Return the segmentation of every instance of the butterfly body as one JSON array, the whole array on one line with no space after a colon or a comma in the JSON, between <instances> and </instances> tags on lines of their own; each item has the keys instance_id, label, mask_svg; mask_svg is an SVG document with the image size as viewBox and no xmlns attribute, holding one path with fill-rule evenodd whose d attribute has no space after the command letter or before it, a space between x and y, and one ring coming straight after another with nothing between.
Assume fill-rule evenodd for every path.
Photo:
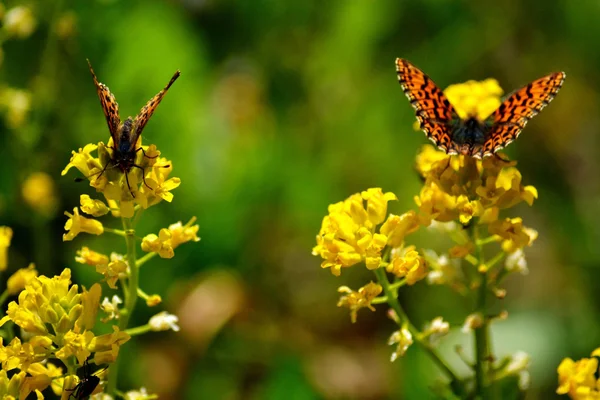
<instances>
[{"instance_id":1,"label":"butterfly body","mask_svg":"<svg viewBox=\"0 0 600 400\"><path fill-rule=\"evenodd\" d=\"M167 86L146 103L135 118L129 117L124 121L121 121L119 114L119 107L114 96L106 85L99 82L92 68L91 64L88 59L88 63L106 119L113 142L113 147L109 147L112 151L110 162L104 168L102 172L110 165L121 170L125 175L128 187L129 183L127 173L134 167L144 169L135 163L138 151L144 151L141 147L135 148L138 140L145 126L166 93L171 86L180 75L180 70L176 71Z\"/></svg>"},{"instance_id":2,"label":"butterfly body","mask_svg":"<svg viewBox=\"0 0 600 400\"><path fill-rule=\"evenodd\" d=\"M449 155L460 154L480 158L493 155L497 151L505 147L517 138L528 121L552 101L560 89L566 76L564 72L553 73L536 80L509 95L487 119L483 121L472 115L462 120L444 94L427 75L405 59L396 59L396 68L399 81L403 90L416 112L416 116L421 128L432 142Z\"/></svg>"}]
</instances>

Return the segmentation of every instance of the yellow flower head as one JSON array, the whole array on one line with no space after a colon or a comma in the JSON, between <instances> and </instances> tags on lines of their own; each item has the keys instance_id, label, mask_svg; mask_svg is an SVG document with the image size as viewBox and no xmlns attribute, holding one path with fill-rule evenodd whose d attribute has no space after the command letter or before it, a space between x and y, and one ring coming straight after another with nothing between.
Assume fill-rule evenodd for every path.
<instances>
[{"instance_id":1,"label":"yellow flower head","mask_svg":"<svg viewBox=\"0 0 600 400\"><path fill-rule=\"evenodd\" d=\"M352 291L348 286L342 286L338 288L338 292L343 294L340 298L337 304L338 307L348 307L350 310L352 324L356 322L357 313L360 308L367 308L375 312L375 308L371 305L372 300L380 294L383 290L381 285L371 282L362 287L357 291Z\"/></svg>"},{"instance_id":2,"label":"yellow flower head","mask_svg":"<svg viewBox=\"0 0 600 400\"><path fill-rule=\"evenodd\" d=\"M487 79L483 81L477 81L471 80L467 82L458 84L451 85L443 91L449 101L454 107L457 113L461 119L466 119L470 117L476 117L482 122L500 106L503 90L495 79Z\"/></svg>"},{"instance_id":3,"label":"yellow flower head","mask_svg":"<svg viewBox=\"0 0 600 400\"><path fill-rule=\"evenodd\" d=\"M2 369L0 372L0 397L4 400L9 400L24 399L30 393L26 393L23 388L26 375L26 371L22 371L16 374L12 375L10 379L8 378L6 370Z\"/></svg>"},{"instance_id":4,"label":"yellow flower head","mask_svg":"<svg viewBox=\"0 0 600 400\"><path fill-rule=\"evenodd\" d=\"M51 338L57 347L62 347L65 334L71 330L77 330L82 328L91 329L98 309L99 298L101 294L99 285L93 285L89 292L78 293L78 285L71 285L71 272L68 268L59 275L52 278L41 276L31 279L25 286L24 290L20 292L17 302L13 301L8 306L7 315L0 320L0 325L4 324L7 320L11 320L26 332Z\"/></svg>"},{"instance_id":5,"label":"yellow flower head","mask_svg":"<svg viewBox=\"0 0 600 400\"><path fill-rule=\"evenodd\" d=\"M116 360L121 346L131 338L129 334L119 330L118 326L113 326L113 333L101 335L93 338L90 345L90 349L94 352L94 362L99 365L100 364L112 363Z\"/></svg>"},{"instance_id":6,"label":"yellow flower head","mask_svg":"<svg viewBox=\"0 0 600 400\"><path fill-rule=\"evenodd\" d=\"M5 271L8 265L8 249L10 245L13 234L12 228L5 226L0 226L0 271Z\"/></svg>"},{"instance_id":7,"label":"yellow flower head","mask_svg":"<svg viewBox=\"0 0 600 400\"><path fill-rule=\"evenodd\" d=\"M568 394L571 399L581 400L600 399L600 381L596 377L598 373L598 358L584 358L574 362L571 358L565 358L560 364L557 370L558 374L559 386L557 389L557 394ZM593 351L591 357L600 357L600 348Z\"/></svg>"},{"instance_id":8,"label":"yellow flower head","mask_svg":"<svg viewBox=\"0 0 600 400\"><path fill-rule=\"evenodd\" d=\"M109 211L108 207L100 200L91 199L89 195L82 194L80 197L81 210L86 214L91 215L95 217L99 217L104 215L108 213Z\"/></svg>"},{"instance_id":9,"label":"yellow flower head","mask_svg":"<svg viewBox=\"0 0 600 400\"><path fill-rule=\"evenodd\" d=\"M69 330L63 337L63 341L61 349L56 352L56 357L64 361L68 359L72 356L76 357L79 364L83 365L84 363L91 354L90 345L92 341L95 337L94 333L90 331L86 331L82 334Z\"/></svg>"},{"instance_id":10,"label":"yellow flower head","mask_svg":"<svg viewBox=\"0 0 600 400\"><path fill-rule=\"evenodd\" d=\"M110 262L103 264L96 264L96 272L103 274L108 285L111 289L116 289L116 283L120 276L126 276L128 268L123 256L115 253L111 253Z\"/></svg>"},{"instance_id":11,"label":"yellow flower head","mask_svg":"<svg viewBox=\"0 0 600 400\"><path fill-rule=\"evenodd\" d=\"M28 268L24 268L20 269L10 276L7 282L7 290L10 295L14 295L18 293L25 288L26 284L39 275L37 271L34 264L29 264Z\"/></svg>"},{"instance_id":12,"label":"yellow flower head","mask_svg":"<svg viewBox=\"0 0 600 400\"><path fill-rule=\"evenodd\" d=\"M390 214L387 220L380 228L380 233L388 237L388 244L393 248L401 246L404 240L407 235L416 231L419 227L419 219L416 213L411 210L400 216Z\"/></svg>"},{"instance_id":13,"label":"yellow flower head","mask_svg":"<svg viewBox=\"0 0 600 400\"><path fill-rule=\"evenodd\" d=\"M22 187L22 195L25 202L27 204L34 210L39 213L45 215L52 215L56 210L57 204L54 183L50 175L44 172L37 172L30 175L25 181Z\"/></svg>"},{"instance_id":14,"label":"yellow flower head","mask_svg":"<svg viewBox=\"0 0 600 400\"><path fill-rule=\"evenodd\" d=\"M380 188L366 190L360 194L354 194L344 201L329 206L329 215L324 218L317 239L317 245L313 249L313 255L320 255L325 261L321 263L322 268L331 268L332 273L337 276L341 274L341 267L349 267L364 260L368 269L374 269L380 266L381 259L381 252L387 243L389 237L380 233L374 233L375 226L383 222L387 213L387 203L391 200L397 200L396 196L390 192L384 194Z\"/></svg>"},{"instance_id":15,"label":"yellow flower head","mask_svg":"<svg viewBox=\"0 0 600 400\"><path fill-rule=\"evenodd\" d=\"M33 364L27 369L27 373L31 375L38 382L43 386L45 384L44 388L50 385L53 391L57 396L62 394L64 381L62 368L55 365L49 362L37 363ZM44 389L36 387L39 391Z\"/></svg>"},{"instance_id":16,"label":"yellow flower head","mask_svg":"<svg viewBox=\"0 0 600 400\"><path fill-rule=\"evenodd\" d=\"M538 235L537 231L523 226L521 218L507 218L505 219L492 222L488 227L489 233L497 235L503 239L502 244L502 249L508 253L512 253L526 246L530 246L537 237Z\"/></svg>"},{"instance_id":17,"label":"yellow flower head","mask_svg":"<svg viewBox=\"0 0 600 400\"><path fill-rule=\"evenodd\" d=\"M92 219L86 218L80 215L77 207L75 207L72 214L65 212L65 215L69 217L69 218L65 224L65 228L68 232L63 235L63 241L69 241L74 239L79 233L83 232L91 234L99 235L103 233L104 229L102 223L96 220Z\"/></svg>"},{"instance_id":18,"label":"yellow flower head","mask_svg":"<svg viewBox=\"0 0 600 400\"><path fill-rule=\"evenodd\" d=\"M108 264L109 260L108 256L91 250L87 247L82 247L82 249L77 251L76 254L75 261L79 263L93 266L102 265Z\"/></svg>"},{"instance_id":19,"label":"yellow flower head","mask_svg":"<svg viewBox=\"0 0 600 400\"><path fill-rule=\"evenodd\" d=\"M399 278L406 278L406 282L408 285L412 285L418 281L425 278L427 275L428 270L425 260L418 252L414 250L414 245L402 250L396 249L392 250L392 257L391 261L387 266L386 270Z\"/></svg>"},{"instance_id":20,"label":"yellow flower head","mask_svg":"<svg viewBox=\"0 0 600 400\"><path fill-rule=\"evenodd\" d=\"M74 152L70 162L62 172L62 176L66 174L70 168L75 167L90 181L90 185L103 194L114 216L132 217L135 203L145 209L164 200L171 202L173 197L171 191L180 185L180 178L169 178L172 169L172 162L161 157L155 145L142 146L142 137L140 136L134 148L142 150L136 151L135 166L125 173L113 165L112 156L112 149L114 145L111 137L107 145L101 142L97 145L88 144L82 149L78 153ZM87 203L95 213L107 211L100 204L94 205ZM91 155L93 150L98 150L98 158ZM82 202L82 209L87 213L83 206Z\"/></svg>"},{"instance_id":21,"label":"yellow flower head","mask_svg":"<svg viewBox=\"0 0 600 400\"><path fill-rule=\"evenodd\" d=\"M49 338L42 336L33 336L28 342L22 343L19 338L15 338L6 346L2 345L2 341L0 338L0 361L2 364L2 369L8 371L17 368L23 370L27 370L31 364L42 361L48 357L52 343L52 342Z\"/></svg>"},{"instance_id":22,"label":"yellow flower head","mask_svg":"<svg viewBox=\"0 0 600 400\"><path fill-rule=\"evenodd\" d=\"M168 229L164 228L160 230L158 235L150 234L144 237L142 241L142 250L149 252L155 252L162 258L172 258L174 255L174 249L184 243L192 241L196 242L201 239L196 235L199 229L199 225L192 225L196 220L195 216L189 221L184 225L180 222L170 225Z\"/></svg>"}]
</instances>

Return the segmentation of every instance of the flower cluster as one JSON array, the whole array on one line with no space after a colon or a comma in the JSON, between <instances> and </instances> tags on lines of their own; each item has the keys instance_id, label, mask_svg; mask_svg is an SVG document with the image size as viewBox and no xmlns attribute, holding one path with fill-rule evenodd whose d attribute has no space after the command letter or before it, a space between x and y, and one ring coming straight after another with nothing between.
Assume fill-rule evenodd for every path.
<instances>
[{"instance_id":1,"label":"flower cluster","mask_svg":"<svg viewBox=\"0 0 600 400\"><path fill-rule=\"evenodd\" d=\"M494 363L485 340L491 320L508 318L506 311L490 316L485 299L490 293L501 299L507 293L498 286L510 272L528 272L523 250L534 242L538 232L525 226L522 218L501 215L521 202L532 205L539 195L533 186L525 185L515 162L498 155L480 160L464 155L450 156L426 144L416 157L416 169L423 181L423 186L414 198L416 208L400 215L388 214L388 202L398 199L396 195L376 188L352 195L346 200L330 205L317 236L313 254L322 257L321 267L330 269L335 276L341 275L341 270L362 263L375 274L378 282L371 282L355 291L343 285L338 290L342 295L337 305L349 308L352 322L356 321L358 310L362 308L374 309L374 305L385 303L391 308L389 314L399 327L390 337L389 344L397 346L391 357L392 361L404 355L413 343L419 343L457 386L463 382L436 352L435 344L453 328L440 317L436 317L421 330L414 326L398 301L398 291L405 285L412 285L426 278L430 284L449 286L463 296L471 296L476 306L469 314L463 326L464 333L474 333L478 348L475 361L465 361L473 369L476 386L468 389L466 384L462 390L484 394L483 383L506 376L517 376L526 384L528 357L521 354L507 357ZM445 92L460 116L475 116L484 121L499 105L502 91L495 80L452 85ZM453 244L440 252L432 249L420 249L406 243L408 235L426 227L429 234L447 236ZM494 244L497 249L494 256L487 257Z\"/></svg>"},{"instance_id":2,"label":"flower cluster","mask_svg":"<svg viewBox=\"0 0 600 400\"><path fill-rule=\"evenodd\" d=\"M113 165L111 150L114 145L111 137L107 146L102 143L86 145L77 152L73 151L70 161L61 174L65 175L71 168L76 167L89 181L91 186L102 193L107 202L108 206L98 200L85 199L81 198L81 207L83 212L96 216L100 216L112 211L113 216L129 218L133 216L136 206L144 209L157 204L163 200L171 202L173 198L171 191L180 185L180 178L168 178L173 169L172 162L161 156L155 145L142 146L140 136L135 148L141 150L136 153L135 166L125 173ZM98 157L94 157L91 153L98 150Z\"/></svg>"}]
</instances>

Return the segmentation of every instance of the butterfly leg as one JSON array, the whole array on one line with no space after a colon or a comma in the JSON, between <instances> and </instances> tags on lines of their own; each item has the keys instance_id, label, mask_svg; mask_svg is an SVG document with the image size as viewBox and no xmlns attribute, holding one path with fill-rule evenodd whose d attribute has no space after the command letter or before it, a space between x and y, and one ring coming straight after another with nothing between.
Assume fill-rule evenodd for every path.
<instances>
[{"instance_id":1,"label":"butterfly leg","mask_svg":"<svg viewBox=\"0 0 600 400\"><path fill-rule=\"evenodd\" d=\"M142 172L143 183L144 183L146 187L147 187L151 190L153 190L153 188L148 185L145 179L145 173L144 168L138 165L134 164L131 165L134 167L139 168Z\"/></svg>"},{"instance_id":2,"label":"butterfly leg","mask_svg":"<svg viewBox=\"0 0 600 400\"><path fill-rule=\"evenodd\" d=\"M136 152L137 152L141 150L144 156L145 157L150 159L154 159L158 157L158 155L152 156L147 156L143 148L141 147L136 150Z\"/></svg>"}]
</instances>

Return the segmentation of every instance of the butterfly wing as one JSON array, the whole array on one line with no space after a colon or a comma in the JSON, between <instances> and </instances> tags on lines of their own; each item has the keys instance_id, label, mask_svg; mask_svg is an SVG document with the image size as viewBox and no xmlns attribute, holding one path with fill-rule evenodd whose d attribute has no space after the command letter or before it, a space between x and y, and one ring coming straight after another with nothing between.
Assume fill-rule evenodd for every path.
<instances>
[{"instance_id":1,"label":"butterfly wing","mask_svg":"<svg viewBox=\"0 0 600 400\"><path fill-rule=\"evenodd\" d=\"M146 104L140 111L134 120L133 127L133 136L131 140L131 145L134 147L145 126L152 115L172 84L175 82L180 75L180 71L177 70L165 88L163 89L150 100Z\"/></svg>"},{"instance_id":2,"label":"butterfly wing","mask_svg":"<svg viewBox=\"0 0 600 400\"><path fill-rule=\"evenodd\" d=\"M90 61L87 60L90 71L92 75L103 110L109 129L111 135L115 146L118 146L118 140L119 142L118 133L119 127L121 122L119 114L119 107L113 94L112 94L107 86L99 82L92 68Z\"/></svg>"},{"instance_id":3,"label":"butterfly wing","mask_svg":"<svg viewBox=\"0 0 600 400\"><path fill-rule=\"evenodd\" d=\"M491 155L497 151L505 147L517 138L529 120L539 113L540 111L552 101L560 89L566 76L565 72L558 72L543 77L534 81L509 95L492 115L492 123L485 142L479 154L484 156Z\"/></svg>"},{"instance_id":4,"label":"butterfly wing","mask_svg":"<svg viewBox=\"0 0 600 400\"><path fill-rule=\"evenodd\" d=\"M421 128L432 142L441 149L447 152L450 149L452 140L452 124L459 118L453 107L443 93L429 77L416 67L406 60L398 58L396 61L396 68L399 82L404 92L414 109Z\"/></svg>"}]
</instances>

